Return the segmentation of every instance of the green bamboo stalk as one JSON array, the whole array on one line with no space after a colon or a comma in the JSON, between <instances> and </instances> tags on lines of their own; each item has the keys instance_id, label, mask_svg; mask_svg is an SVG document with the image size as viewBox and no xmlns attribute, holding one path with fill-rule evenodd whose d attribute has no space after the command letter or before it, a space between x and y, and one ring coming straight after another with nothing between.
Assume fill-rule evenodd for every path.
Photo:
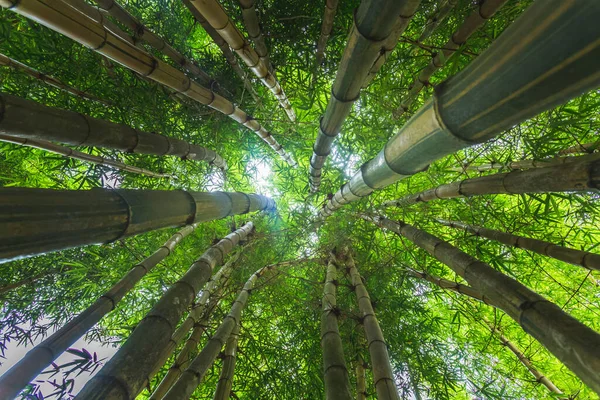
<instances>
[{"instance_id":1,"label":"green bamboo stalk","mask_svg":"<svg viewBox=\"0 0 600 400\"><path fill-rule=\"evenodd\" d=\"M255 0L238 0L242 9L242 18L247 32L250 39L254 45L256 51L262 63L266 66L269 71L273 70L269 57L267 47L260 27L258 15L255 8L256 2Z\"/></svg>"},{"instance_id":2,"label":"green bamboo stalk","mask_svg":"<svg viewBox=\"0 0 600 400\"><path fill-rule=\"evenodd\" d=\"M107 29L99 20L94 20L77 9L83 9L84 0L68 0L80 4L77 8L63 1L54 1L51 6L44 0L0 0L0 6L4 7L36 21L102 54L141 75L157 82L200 103L216 110L224 114L253 131L266 142L281 156L289 162L290 158L267 130L258 122L242 110L225 98L189 78L182 72L153 56L147 52L124 40L118 35Z\"/></svg>"},{"instance_id":3,"label":"green bamboo stalk","mask_svg":"<svg viewBox=\"0 0 600 400\"><path fill-rule=\"evenodd\" d=\"M320 35L317 43L317 47L315 57L315 64L314 68L311 87L314 87L316 83L318 69L319 69L324 57L324 52L331 33L332 32L334 19L337 11L339 0L325 0L325 10L323 16Z\"/></svg>"},{"instance_id":4,"label":"green bamboo stalk","mask_svg":"<svg viewBox=\"0 0 600 400\"><path fill-rule=\"evenodd\" d=\"M321 182L321 172L326 159L330 152L334 139L338 135L345 120L349 114L354 103L358 99L362 85L380 53L382 46L390 35L399 16L404 9L420 2L420 0L363 0L354 15L353 26L336 75L331 91L331 96L319 125L319 132L313 148L313 154L310 161L310 191L317 192Z\"/></svg>"},{"instance_id":5,"label":"green bamboo stalk","mask_svg":"<svg viewBox=\"0 0 600 400\"><path fill-rule=\"evenodd\" d=\"M357 269L351 254L348 254L345 261L351 280L355 292L364 330L367 341L367 347L370 354L374 383L377 393L378 400L401 400L394 381L394 377L385 340L372 306L370 297L361 277Z\"/></svg>"},{"instance_id":6,"label":"green bamboo stalk","mask_svg":"<svg viewBox=\"0 0 600 400\"><path fill-rule=\"evenodd\" d=\"M446 60L457 50L466 43L470 36L483 26L488 19L492 17L495 13L507 0L483 0L475 10L467 17L463 23L454 33L448 42L443 46L441 51L432 55L432 59L427 67L422 70L415 81L410 85L408 94L397 109L393 113L393 117L397 119L409 110L410 106L420 92L424 87L429 85L429 80L434 73L445 65Z\"/></svg>"},{"instance_id":7,"label":"green bamboo stalk","mask_svg":"<svg viewBox=\"0 0 600 400\"><path fill-rule=\"evenodd\" d=\"M290 120L293 122L297 119L289 101L282 88L273 74L269 71L268 67L264 64L254 48L250 45L228 16L218 0L190 0L185 3L197 10L229 45L247 65L250 69L260 80L274 95Z\"/></svg>"},{"instance_id":8,"label":"green bamboo stalk","mask_svg":"<svg viewBox=\"0 0 600 400\"><path fill-rule=\"evenodd\" d=\"M185 227L173 235L157 250L153 254L134 266L125 276L85 310L41 343L28 352L20 361L0 377L0 399L6 399L16 398L21 390L66 350L102 319L103 316L114 310L121 299L151 270L160 262L172 253L175 247L200 224L195 223Z\"/></svg>"},{"instance_id":9,"label":"green bamboo stalk","mask_svg":"<svg viewBox=\"0 0 600 400\"><path fill-rule=\"evenodd\" d=\"M433 200L491 194L508 194L541 193L571 191L595 191L600 189L600 153L577 157L572 162L555 166L525 170L516 170L506 173L501 173L474 178L446 184L414 194L408 195L400 199L384 202L382 207L406 207L421 202L428 202Z\"/></svg>"},{"instance_id":10,"label":"green bamboo stalk","mask_svg":"<svg viewBox=\"0 0 600 400\"><path fill-rule=\"evenodd\" d=\"M461 167L456 167L450 168L451 171L458 172L473 171L482 172L505 169L510 170L535 168L539 168L560 165L572 162L577 161L577 157L555 157L539 160L533 160L533 159L517 161L511 161L503 163L495 162L477 165L473 165L465 164Z\"/></svg>"},{"instance_id":11,"label":"green bamboo stalk","mask_svg":"<svg viewBox=\"0 0 600 400\"><path fill-rule=\"evenodd\" d=\"M336 256L332 253L328 262L326 277L322 300L321 329L321 345L323 356L324 375L325 391L327 400L348 400L352 399L348 374L348 371L344 357L344 352L338 325L338 312L336 298L337 274Z\"/></svg>"},{"instance_id":12,"label":"green bamboo stalk","mask_svg":"<svg viewBox=\"0 0 600 400\"><path fill-rule=\"evenodd\" d=\"M361 357L359 356L356 367L356 376L357 386L356 393L357 393L356 400L366 400L367 398L366 386L365 371L366 367Z\"/></svg>"},{"instance_id":13,"label":"green bamboo stalk","mask_svg":"<svg viewBox=\"0 0 600 400\"><path fill-rule=\"evenodd\" d=\"M213 400L229 400L233 381L236 358L237 347L239 334L239 324L236 324L225 345L224 356L222 368L213 398Z\"/></svg>"},{"instance_id":14,"label":"green bamboo stalk","mask_svg":"<svg viewBox=\"0 0 600 400\"><path fill-rule=\"evenodd\" d=\"M497 241L507 246L525 249L568 263L592 270L600 270L600 255L586 251L578 250L558 245L545 241L521 236L477 226L472 226L461 222L441 220L437 221L449 227L461 229L472 234Z\"/></svg>"},{"instance_id":15,"label":"green bamboo stalk","mask_svg":"<svg viewBox=\"0 0 600 400\"><path fill-rule=\"evenodd\" d=\"M582 153L591 153L596 151L600 149L600 140L588 143L579 144L559 151L558 155L564 155Z\"/></svg>"},{"instance_id":16,"label":"green bamboo stalk","mask_svg":"<svg viewBox=\"0 0 600 400\"><path fill-rule=\"evenodd\" d=\"M10 259L90 244L111 242L126 237L166 227L178 226L224 218L228 216L263 210L267 211L276 209L272 199L256 194L217 192L156 191L152 190L108 189L95 188L91 190L60 190L6 187L0 190L0 261L4 262Z\"/></svg>"},{"instance_id":17,"label":"green bamboo stalk","mask_svg":"<svg viewBox=\"0 0 600 400\"><path fill-rule=\"evenodd\" d=\"M156 178L161 178L178 179L173 175L165 173L158 173L142 168L128 165L120 161L108 159L103 157L89 154L78 151L65 146L58 145L47 141L32 139L26 139L0 134L0 141L16 144L26 147L35 148L66 157L94 164L107 166L113 168L127 172L144 175Z\"/></svg>"},{"instance_id":18,"label":"green bamboo stalk","mask_svg":"<svg viewBox=\"0 0 600 400\"><path fill-rule=\"evenodd\" d=\"M78 97L88 100L94 101L109 107L113 105L110 103L86 92L80 90L66 84L56 78L41 72L3 54L0 54L0 65L6 66L18 71L26 74L45 83L58 89Z\"/></svg>"},{"instance_id":19,"label":"green bamboo stalk","mask_svg":"<svg viewBox=\"0 0 600 400\"><path fill-rule=\"evenodd\" d=\"M362 216L362 218L408 239L446 265L470 284L472 288L482 294L519 324L524 330L537 340L561 361L595 392L600 393L600 377L597 373L600 369L600 335L565 312L559 307L515 280L497 271L487 264L482 262L434 236L402 222L397 223L382 217L374 217Z\"/></svg>"},{"instance_id":20,"label":"green bamboo stalk","mask_svg":"<svg viewBox=\"0 0 600 400\"><path fill-rule=\"evenodd\" d=\"M428 18L422 33L418 40L419 42L423 42L428 39L445 19L457 4L458 0L446 0L441 4L440 4L436 12Z\"/></svg>"},{"instance_id":21,"label":"green bamboo stalk","mask_svg":"<svg viewBox=\"0 0 600 400\"><path fill-rule=\"evenodd\" d=\"M134 398L141 392L148 377L152 372L164 349L168 344L182 315L192 303L196 295L203 287L210 277L214 268L222 263L224 258L240 241L245 239L250 234L254 227L252 222L247 222L243 227L228 235L210 248L194 263L180 280L173 284L138 325L123 345L110 361L106 363L98 373L90 379L76 398L89 400L98 399L129 399Z\"/></svg>"}]
</instances>

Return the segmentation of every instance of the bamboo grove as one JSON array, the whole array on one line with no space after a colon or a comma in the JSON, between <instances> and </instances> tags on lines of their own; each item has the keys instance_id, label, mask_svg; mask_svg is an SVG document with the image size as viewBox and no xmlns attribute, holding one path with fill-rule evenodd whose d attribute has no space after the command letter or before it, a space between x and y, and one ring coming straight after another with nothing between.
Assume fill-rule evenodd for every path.
<instances>
[{"instance_id":1,"label":"bamboo grove","mask_svg":"<svg viewBox=\"0 0 600 400\"><path fill-rule=\"evenodd\" d=\"M0 0L0 399L460 399L597 399L600 394L600 210L598 206L600 183L600 3L593 0L315 0L301 1L264 0Z\"/></svg>"}]
</instances>

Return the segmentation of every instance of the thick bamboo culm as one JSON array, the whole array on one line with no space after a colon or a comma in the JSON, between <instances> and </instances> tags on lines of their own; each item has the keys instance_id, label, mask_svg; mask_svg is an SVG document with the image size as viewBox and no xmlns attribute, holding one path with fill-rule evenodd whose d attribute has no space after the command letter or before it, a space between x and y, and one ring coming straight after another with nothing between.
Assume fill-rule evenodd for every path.
<instances>
[{"instance_id":1,"label":"thick bamboo culm","mask_svg":"<svg viewBox=\"0 0 600 400\"><path fill-rule=\"evenodd\" d=\"M357 383L356 392L356 400L366 400L368 395L366 391L365 369L366 367L361 357L359 356L356 367L355 372L356 370L356 379Z\"/></svg>"},{"instance_id":2,"label":"thick bamboo culm","mask_svg":"<svg viewBox=\"0 0 600 400\"><path fill-rule=\"evenodd\" d=\"M229 400L232 386L235 367L237 347L239 334L239 323L234 328L226 343L224 351L222 367L213 398L213 400Z\"/></svg>"},{"instance_id":3,"label":"thick bamboo culm","mask_svg":"<svg viewBox=\"0 0 600 400\"><path fill-rule=\"evenodd\" d=\"M225 257L240 241L245 240L254 228L252 222L248 222L241 228L230 234L208 249L189 269L178 281L171 286L139 324L111 360L106 363L95 376L90 379L76 398L89 400L130 399L134 398L141 392L148 377L152 372L164 349L168 344L182 315L195 299L197 293L201 290L212 274L214 268L223 263Z\"/></svg>"},{"instance_id":4,"label":"thick bamboo culm","mask_svg":"<svg viewBox=\"0 0 600 400\"><path fill-rule=\"evenodd\" d=\"M69 322L27 353L20 361L0 377L0 399L6 399L16 398L21 390L66 350L101 320L103 316L114 310L121 299L149 272L160 262L172 253L175 247L199 225L196 223L185 227L176 233L151 255L136 265L121 279L84 311L78 315Z\"/></svg>"},{"instance_id":5,"label":"thick bamboo culm","mask_svg":"<svg viewBox=\"0 0 600 400\"><path fill-rule=\"evenodd\" d=\"M317 73L323 60L326 47L328 41L333 28L333 24L337 9L339 0L325 0L325 9L322 21L320 35L317 44L315 59L315 63L312 80L312 88L316 85Z\"/></svg>"},{"instance_id":6,"label":"thick bamboo culm","mask_svg":"<svg viewBox=\"0 0 600 400\"><path fill-rule=\"evenodd\" d=\"M423 42L428 39L446 18L457 4L458 0L445 0L438 8L434 14L428 18L422 33L418 39L419 42Z\"/></svg>"},{"instance_id":7,"label":"thick bamboo culm","mask_svg":"<svg viewBox=\"0 0 600 400\"><path fill-rule=\"evenodd\" d=\"M406 271L409 275L432 283L443 289L450 290L467 296L482 302L489 305L493 305L490 300L469 286L435 276L423 271L419 271L408 268L405 268Z\"/></svg>"},{"instance_id":8,"label":"thick bamboo culm","mask_svg":"<svg viewBox=\"0 0 600 400\"><path fill-rule=\"evenodd\" d=\"M332 252L328 263L322 301L321 328L321 346L323 357L324 380L326 400L351 400L352 398L349 380L349 375L344 356L344 351L338 325L338 317L339 311L337 307L336 294L338 261Z\"/></svg>"},{"instance_id":9,"label":"thick bamboo culm","mask_svg":"<svg viewBox=\"0 0 600 400\"><path fill-rule=\"evenodd\" d=\"M497 271L487 264L476 259L444 241L428 233L415 228L403 222L395 222L382 217L374 218L363 216L363 218L406 238L452 269L457 274L467 281L471 287L487 298L497 307L502 310L520 325L529 334L543 345L581 379L587 385L596 392L600 394L600 335L565 312L559 307L515 280Z\"/></svg>"},{"instance_id":10,"label":"thick bamboo culm","mask_svg":"<svg viewBox=\"0 0 600 400\"><path fill-rule=\"evenodd\" d=\"M0 190L0 261L4 262L14 258L91 244L111 242L126 237L162 228L178 226L224 218L228 216L263 210L275 210L275 205L272 199L256 194L217 192L199 192L117 189L65 190L5 187Z\"/></svg>"},{"instance_id":11,"label":"thick bamboo culm","mask_svg":"<svg viewBox=\"0 0 600 400\"><path fill-rule=\"evenodd\" d=\"M253 44L254 44L255 50L264 65L265 65L269 71L273 70L268 54L268 50L260 27L258 15L255 8L256 4L256 0L238 0L242 9L242 16L243 22L249 37Z\"/></svg>"},{"instance_id":12,"label":"thick bamboo culm","mask_svg":"<svg viewBox=\"0 0 600 400\"><path fill-rule=\"evenodd\" d=\"M185 3L196 9L239 56L260 80L275 96L291 121L295 122L296 118L295 114L289 101L282 88L275 77L269 70L255 50L247 41L228 16L218 0L190 0Z\"/></svg>"},{"instance_id":13,"label":"thick bamboo culm","mask_svg":"<svg viewBox=\"0 0 600 400\"><path fill-rule=\"evenodd\" d=\"M581 153L591 153L599 149L600 149L600 140L588 143L579 144L559 151L558 155L565 155Z\"/></svg>"},{"instance_id":14,"label":"thick bamboo culm","mask_svg":"<svg viewBox=\"0 0 600 400\"><path fill-rule=\"evenodd\" d=\"M600 254L597 254L558 245L545 241L521 236L477 226L469 225L461 222L441 220L437 221L447 226L460 229L478 236L497 241L505 245L528 250L546 256L568 263L592 270L600 270Z\"/></svg>"},{"instance_id":15,"label":"thick bamboo culm","mask_svg":"<svg viewBox=\"0 0 600 400\"><path fill-rule=\"evenodd\" d=\"M394 377L385 340L373 308L369 294L357 269L351 254L348 254L345 261L346 266L349 270L352 286L356 295L358 305L367 342L367 347L369 351L374 383L376 390L378 400L401 400L394 381Z\"/></svg>"},{"instance_id":16,"label":"thick bamboo culm","mask_svg":"<svg viewBox=\"0 0 600 400\"><path fill-rule=\"evenodd\" d=\"M107 159L107 158L78 151L65 146L58 145L47 141L32 139L27 139L0 134L0 141L16 144L26 147L40 149L52 153L61 155L65 157L75 159L93 164L102 165L127 172L144 175L156 178L164 178L177 179L174 175L163 173L157 173L143 168L132 166L116 160Z\"/></svg>"},{"instance_id":17,"label":"thick bamboo culm","mask_svg":"<svg viewBox=\"0 0 600 400\"><path fill-rule=\"evenodd\" d=\"M399 106L393 113L394 118L398 118L408 111L410 106L420 92L424 87L429 85L429 80L434 73L445 65L445 61L468 40L470 36L483 26L488 19L492 17L495 13L507 0L483 0L473 12L467 17L463 23L453 34L448 42L443 46L441 51L432 55L432 59L427 67L421 70L417 78L409 87L409 92Z\"/></svg>"},{"instance_id":18,"label":"thick bamboo culm","mask_svg":"<svg viewBox=\"0 0 600 400\"><path fill-rule=\"evenodd\" d=\"M379 154L365 164L326 204L320 215L325 218L342 206L368 196L375 190L386 187L406 177L425 170L430 163L464 148L487 140L531 117L560 104L600 85L600 72L597 67L597 61L600 57L600 43L596 38L600 37L600 2L584 0L546 0L534 3L492 43L490 47L463 70L440 85L432 97L386 144Z\"/></svg>"},{"instance_id":19,"label":"thick bamboo culm","mask_svg":"<svg viewBox=\"0 0 600 400\"><path fill-rule=\"evenodd\" d=\"M417 0L363 0L354 15L353 27L348 39L331 91L331 95L324 114L319 123L319 128L310 163L310 191L315 192L320 188L322 169L325 161L331 150L333 141L338 134L354 103L358 99L362 85L379 54L383 44L391 33L401 11L407 5Z\"/></svg>"},{"instance_id":20,"label":"thick bamboo culm","mask_svg":"<svg viewBox=\"0 0 600 400\"><path fill-rule=\"evenodd\" d=\"M94 118L75 112L51 107L0 92L0 104L2 108L0 115L0 133L19 138L36 141L41 140L61 143L76 146L91 146L116 150L129 153L150 154L160 156L166 155L180 157L187 160L206 161L223 170L227 169L227 164L221 156L214 151L182 140L153 133L140 131L125 125Z\"/></svg>"},{"instance_id":21,"label":"thick bamboo culm","mask_svg":"<svg viewBox=\"0 0 600 400\"><path fill-rule=\"evenodd\" d=\"M282 157L289 162L290 158L269 132L258 122L228 100L209 89L190 79L182 72L151 55L147 52L126 41L106 28L102 23L87 16L81 12L76 7L62 1L54 1L50 7L44 0L0 0L0 5L53 29L121 64L139 74L155 81L202 104L221 112L254 132L266 142ZM72 3L84 3L84 0L68 0Z\"/></svg>"},{"instance_id":22,"label":"thick bamboo culm","mask_svg":"<svg viewBox=\"0 0 600 400\"><path fill-rule=\"evenodd\" d=\"M499 170L503 169L512 170L520 169L539 168L565 164L570 162L577 161L577 157L555 157L539 160L533 160L533 159L517 161L511 161L503 163L495 162L485 164L475 165L465 164L461 167L456 167L450 168L451 171L458 172L473 171L480 172L484 172L492 170Z\"/></svg>"},{"instance_id":23,"label":"thick bamboo culm","mask_svg":"<svg viewBox=\"0 0 600 400\"><path fill-rule=\"evenodd\" d=\"M574 157L573 162L555 166L525 170L516 170L506 173L501 173L463 180L443 185L414 194L408 195L400 199L384 202L382 207L406 207L422 202L428 202L433 200L493 194L514 194L560 192L569 191L595 191L600 189L600 153Z\"/></svg>"},{"instance_id":24,"label":"thick bamboo culm","mask_svg":"<svg viewBox=\"0 0 600 400\"><path fill-rule=\"evenodd\" d=\"M97 102L106 106L111 106L110 103L95 96L66 84L56 78L41 72L24 64L5 55L0 54L0 65L9 67L15 70L26 74L60 90L81 98Z\"/></svg>"}]
</instances>

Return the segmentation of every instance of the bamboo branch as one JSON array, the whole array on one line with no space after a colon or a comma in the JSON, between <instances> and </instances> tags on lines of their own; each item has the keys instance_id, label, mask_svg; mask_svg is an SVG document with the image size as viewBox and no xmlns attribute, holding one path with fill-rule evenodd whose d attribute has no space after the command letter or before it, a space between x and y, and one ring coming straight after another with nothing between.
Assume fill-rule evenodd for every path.
<instances>
[{"instance_id":1,"label":"bamboo branch","mask_svg":"<svg viewBox=\"0 0 600 400\"><path fill-rule=\"evenodd\" d=\"M317 72L321 64L324 57L324 52L332 30L334 20L337 10L339 0L325 0L325 10L323 16L320 35L317 43L317 47L315 57L315 63L314 67L311 87L314 88L317 77Z\"/></svg>"},{"instance_id":2,"label":"bamboo branch","mask_svg":"<svg viewBox=\"0 0 600 400\"><path fill-rule=\"evenodd\" d=\"M441 4L440 4L435 14L434 14L427 19L425 26L421 35L418 40L418 42L422 42L428 39L439 26L445 19L457 4L458 0L446 0Z\"/></svg>"},{"instance_id":3,"label":"bamboo branch","mask_svg":"<svg viewBox=\"0 0 600 400\"><path fill-rule=\"evenodd\" d=\"M489 305L496 306L491 303L490 300L469 286L435 276L423 271L417 271L409 268L405 268L406 272L410 275L427 281L433 283L439 287L443 289L450 290L460 294L462 294L482 302Z\"/></svg>"},{"instance_id":4,"label":"bamboo branch","mask_svg":"<svg viewBox=\"0 0 600 400\"><path fill-rule=\"evenodd\" d=\"M512 161L501 163L494 162L485 164L473 165L465 164L461 167L450 168L451 171L457 172L472 171L483 172L493 170L497 170L506 169L511 170L535 168L540 168L564 164L577 161L578 157L555 157L539 160L533 160L533 159L517 161Z\"/></svg>"},{"instance_id":5,"label":"bamboo branch","mask_svg":"<svg viewBox=\"0 0 600 400\"><path fill-rule=\"evenodd\" d=\"M50 269L40 273L21 280L16 282L11 283L4 286L0 287L0 295L10 291L36 281L49 275L56 274L54 273L62 272L58 269ZM68 268L63 269L67 270Z\"/></svg>"},{"instance_id":6,"label":"bamboo branch","mask_svg":"<svg viewBox=\"0 0 600 400\"><path fill-rule=\"evenodd\" d=\"M600 149L600 139L598 141L576 145L563 150L559 151L558 155L564 155L580 153L592 153Z\"/></svg>"}]
</instances>

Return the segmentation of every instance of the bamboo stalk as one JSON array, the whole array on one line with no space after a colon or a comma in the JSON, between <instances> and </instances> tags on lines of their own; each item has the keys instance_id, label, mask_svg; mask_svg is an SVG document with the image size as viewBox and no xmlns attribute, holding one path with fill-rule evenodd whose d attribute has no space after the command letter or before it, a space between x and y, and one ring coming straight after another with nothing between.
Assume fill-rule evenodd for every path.
<instances>
[{"instance_id":1,"label":"bamboo stalk","mask_svg":"<svg viewBox=\"0 0 600 400\"><path fill-rule=\"evenodd\" d=\"M254 45L256 51L262 63L266 66L269 71L273 70L269 57L267 47L260 27L258 15L255 8L256 2L255 0L238 0L242 9L242 18L247 32L250 39Z\"/></svg>"},{"instance_id":2,"label":"bamboo stalk","mask_svg":"<svg viewBox=\"0 0 600 400\"><path fill-rule=\"evenodd\" d=\"M590 153L594 152L600 148L600 139L598 141L576 145L563 150L559 151L558 155L564 155L580 153Z\"/></svg>"},{"instance_id":3,"label":"bamboo stalk","mask_svg":"<svg viewBox=\"0 0 600 400\"><path fill-rule=\"evenodd\" d=\"M508 194L541 193L571 191L595 191L600 189L600 153L578 157L570 163L555 166L525 170L516 170L506 173L501 173L474 178L446 184L414 194L408 195L400 199L384 202L382 207L406 207L421 202L428 202L434 200L492 194Z\"/></svg>"},{"instance_id":4,"label":"bamboo stalk","mask_svg":"<svg viewBox=\"0 0 600 400\"><path fill-rule=\"evenodd\" d=\"M239 334L239 324L236 324L226 343L224 353L224 358L222 368L213 398L213 400L229 400L233 381L236 358L237 346Z\"/></svg>"},{"instance_id":5,"label":"bamboo stalk","mask_svg":"<svg viewBox=\"0 0 600 400\"><path fill-rule=\"evenodd\" d=\"M153 254L134 266L125 276L85 310L30 351L15 365L0 377L0 398L5 399L16 398L21 390L66 350L102 319L103 316L114 310L121 299L150 271L160 262L172 253L175 247L200 224L194 223L183 228L172 236L157 250Z\"/></svg>"},{"instance_id":6,"label":"bamboo stalk","mask_svg":"<svg viewBox=\"0 0 600 400\"><path fill-rule=\"evenodd\" d=\"M120 349L84 387L76 398L89 400L98 399L127 399L134 398L140 393L147 378L151 373L163 350L168 344L182 315L211 276L212 270L223 262L224 257L242 240L250 234L254 227L252 222L248 222L243 227L228 235L210 248L194 263L180 280L173 284L138 325Z\"/></svg>"},{"instance_id":7,"label":"bamboo stalk","mask_svg":"<svg viewBox=\"0 0 600 400\"><path fill-rule=\"evenodd\" d=\"M547 0L543 2L535 2L482 54L463 70L440 85L432 97L386 144L377 156L367 162L327 203L320 215L325 218L342 206L368 196L375 190L386 187L406 177L427 169L430 163L463 148L491 139L506 129L600 85L600 74L595 60L600 59L600 42L595 38L600 37L600 3L583 0ZM562 38L570 38L567 43Z\"/></svg>"},{"instance_id":8,"label":"bamboo stalk","mask_svg":"<svg viewBox=\"0 0 600 400\"><path fill-rule=\"evenodd\" d=\"M197 10L229 45L247 65L250 69L260 80L274 95L290 120L295 123L296 116L288 99L274 75L270 72L268 68L262 61L256 51L247 41L228 16L218 0L188 0L185 5L191 6Z\"/></svg>"},{"instance_id":9,"label":"bamboo stalk","mask_svg":"<svg viewBox=\"0 0 600 400\"><path fill-rule=\"evenodd\" d=\"M64 83L56 78L45 74L5 55L0 54L0 65L6 66L18 71L26 74L47 84L65 92L84 99L94 101L109 107L113 105L93 95L75 88Z\"/></svg>"},{"instance_id":10,"label":"bamboo stalk","mask_svg":"<svg viewBox=\"0 0 600 400\"><path fill-rule=\"evenodd\" d=\"M344 357L344 352L338 325L338 312L336 298L337 274L336 256L332 253L328 262L326 277L322 300L321 329L321 345L323 357L324 374L325 392L327 400L347 400L352 399L348 374L348 371Z\"/></svg>"},{"instance_id":11,"label":"bamboo stalk","mask_svg":"<svg viewBox=\"0 0 600 400\"><path fill-rule=\"evenodd\" d=\"M141 49L124 40L109 30L100 22L88 17L77 9L63 1L52 1L50 6L49 0L0 0L0 5L42 24L102 54L139 74L155 81L202 104L214 109L224 114L253 131L265 141L281 156L289 163L290 158L268 131L259 123L228 100L211 90L188 78L185 74ZM77 3L82 7L83 0L68 0Z\"/></svg>"},{"instance_id":12,"label":"bamboo stalk","mask_svg":"<svg viewBox=\"0 0 600 400\"><path fill-rule=\"evenodd\" d=\"M337 11L339 0L325 0L325 10L323 16L320 34L317 44L315 59L315 64L313 72L312 83L311 87L315 87L317 76L317 72L324 58L324 52L331 33L332 31L334 19Z\"/></svg>"},{"instance_id":13,"label":"bamboo stalk","mask_svg":"<svg viewBox=\"0 0 600 400\"><path fill-rule=\"evenodd\" d=\"M482 262L434 236L411 226L403 222L397 223L382 217L374 217L362 216L362 218L408 239L446 265L470 284L474 290L478 291L517 322L523 329L537 340L561 361L595 392L600 393L600 376L597 372L600 368L600 335L565 312L559 307L515 280L497 271L487 264Z\"/></svg>"},{"instance_id":14,"label":"bamboo stalk","mask_svg":"<svg viewBox=\"0 0 600 400\"><path fill-rule=\"evenodd\" d=\"M26 147L37 148L52 153L58 154L70 158L94 164L106 166L132 173L145 175L156 178L161 178L178 179L173 175L165 173L158 173L142 168L128 165L116 160L107 159L103 157L80 152L64 146L41 140L27 139L0 134L0 141L16 144Z\"/></svg>"},{"instance_id":15,"label":"bamboo stalk","mask_svg":"<svg viewBox=\"0 0 600 400\"><path fill-rule=\"evenodd\" d=\"M213 220L254 211L268 211L276 209L272 199L260 195L243 193L166 191L119 189L115 190L98 188L72 191L62 190L4 187L0 189L0 261L5 262L12 258L42 253L95 243L105 243L157 229Z\"/></svg>"},{"instance_id":16,"label":"bamboo stalk","mask_svg":"<svg viewBox=\"0 0 600 400\"><path fill-rule=\"evenodd\" d=\"M511 161L503 163L499 163L495 162L477 165L464 164L462 167L450 168L451 171L458 172L471 171L484 172L494 170L506 169L511 170L521 169L538 168L560 165L572 162L577 161L578 157L555 157L539 160L532 160L534 159L515 161Z\"/></svg>"},{"instance_id":17,"label":"bamboo stalk","mask_svg":"<svg viewBox=\"0 0 600 400\"><path fill-rule=\"evenodd\" d=\"M356 400L366 400L367 398L366 386L365 373L365 369L366 367L363 362L362 357L359 356L356 367L356 377L357 385L356 394L357 392Z\"/></svg>"},{"instance_id":18,"label":"bamboo stalk","mask_svg":"<svg viewBox=\"0 0 600 400\"><path fill-rule=\"evenodd\" d=\"M471 35L484 25L487 20L492 17L495 13L507 0L483 0L475 10L467 17L463 23L454 33L449 40L443 47L441 51L432 55L432 59L427 67L422 70L415 81L409 86L409 92L398 108L393 113L393 117L397 119L409 110L410 106L422 89L430 84L429 81L432 75L438 70L444 66L447 59L454 54L454 52L467 42Z\"/></svg>"},{"instance_id":19,"label":"bamboo stalk","mask_svg":"<svg viewBox=\"0 0 600 400\"><path fill-rule=\"evenodd\" d=\"M364 330L367 341L367 346L370 355L373 374L374 383L377 393L378 400L386 400L390 399L401 400L394 381L394 377L385 340L372 306L370 297L361 277L357 269L351 254L347 254L345 262L348 269L354 291L355 292Z\"/></svg>"},{"instance_id":20,"label":"bamboo stalk","mask_svg":"<svg viewBox=\"0 0 600 400\"><path fill-rule=\"evenodd\" d=\"M472 226L461 222L441 220L437 221L449 227L461 229L472 234L497 241L507 246L525 249L568 263L592 270L600 270L600 255L586 251L578 250L558 245L545 241L521 236L477 226Z\"/></svg>"},{"instance_id":21,"label":"bamboo stalk","mask_svg":"<svg viewBox=\"0 0 600 400\"><path fill-rule=\"evenodd\" d=\"M441 4L440 4L435 14L429 17L426 23L422 33L418 40L419 42L423 42L428 39L439 26L446 18L456 5L459 0L446 0Z\"/></svg>"},{"instance_id":22,"label":"bamboo stalk","mask_svg":"<svg viewBox=\"0 0 600 400\"><path fill-rule=\"evenodd\" d=\"M330 152L334 139L338 135L345 120L349 114L354 103L359 97L361 87L386 40L390 35L399 16L403 10L413 4L418 4L421 0L363 0L354 15L353 27L339 65L335 80L331 90L331 95L324 114L320 121L319 128L310 163L310 191L315 192L320 188L322 169L325 161Z\"/></svg>"}]
</instances>

